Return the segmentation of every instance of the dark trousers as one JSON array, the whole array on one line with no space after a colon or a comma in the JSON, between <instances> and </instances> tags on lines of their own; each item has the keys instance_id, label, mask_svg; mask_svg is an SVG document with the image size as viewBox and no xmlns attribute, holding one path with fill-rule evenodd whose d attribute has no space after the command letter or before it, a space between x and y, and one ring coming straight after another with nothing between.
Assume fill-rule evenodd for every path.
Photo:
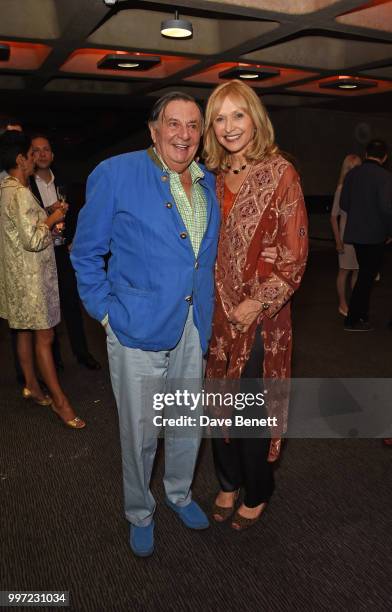
<instances>
[{"instance_id":1,"label":"dark trousers","mask_svg":"<svg viewBox=\"0 0 392 612\"><path fill-rule=\"evenodd\" d=\"M357 259L359 268L357 281L352 292L349 307L347 322L349 325L355 324L362 320L367 322L369 318L369 309L370 297L375 277L380 270L382 264L384 249L384 243L379 244L354 244Z\"/></svg>"},{"instance_id":2,"label":"dark trousers","mask_svg":"<svg viewBox=\"0 0 392 612\"><path fill-rule=\"evenodd\" d=\"M60 302L62 317L65 323L73 354L77 357L82 357L88 355L88 347L83 323L81 307L79 299L75 274L70 259L68 249L66 245L54 247L55 253L59 288ZM54 342L54 349L55 360L59 353L59 348Z\"/></svg>"},{"instance_id":3,"label":"dark trousers","mask_svg":"<svg viewBox=\"0 0 392 612\"><path fill-rule=\"evenodd\" d=\"M267 462L270 444L270 437L256 437L248 438L231 437L228 442L221 438L212 438L212 446L215 469L222 491L229 492L244 488L244 502L247 507L255 507L269 500L274 490L274 480L272 464ZM249 360L242 374L242 379L253 379L255 383L249 384L244 382L241 391L254 393L263 389L263 381L260 377L264 354L264 349L260 329L258 329ZM241 411L244 417L250 417L265 418L265 413L261 407L252 408Z\"/></svg>"}]
</instances>

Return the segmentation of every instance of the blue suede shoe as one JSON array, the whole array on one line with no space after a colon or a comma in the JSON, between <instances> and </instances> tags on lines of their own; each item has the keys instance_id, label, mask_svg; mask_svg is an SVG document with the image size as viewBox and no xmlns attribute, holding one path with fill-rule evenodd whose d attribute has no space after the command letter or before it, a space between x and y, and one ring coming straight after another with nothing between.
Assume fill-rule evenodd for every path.
<instances>
[{"instance_id":1,"label":"blue suede shoe","mask_svg":"<svg viewBox=\"0 0 392 612\"><path fill-rule=\"evenodd\" d=\"M154 520L149 525L144 527L142 525L141 527L131 524L130 525L130 546L134 554L141 557L147 557L151 555L154 551Z\"/></svg>"},{"instance_id":2,"label":"blue suede shoe","mask_svg":"<svg viewBox=\"0 0 392 612\"><path fill-rule=\"evenodd\" d=\"M189 504L183 507L177 505L173 503L166 499L166 503L178 516L181 520L188 528L197 530L201 530L209 528L209 523L208 519L206 515L195 501L192 500Z\"/></svg>"}]
</instances>

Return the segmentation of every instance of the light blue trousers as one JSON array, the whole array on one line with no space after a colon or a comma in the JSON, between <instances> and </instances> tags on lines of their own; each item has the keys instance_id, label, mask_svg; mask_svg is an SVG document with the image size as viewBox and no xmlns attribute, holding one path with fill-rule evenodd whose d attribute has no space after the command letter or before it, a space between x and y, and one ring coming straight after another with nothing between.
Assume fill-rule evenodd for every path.
<instances>
[{"instance_id":1,"label":"light blue trousers","mask_svg":"<svg viewBox=\"0 0 392 612\"><path fill-rule=\"evenodd\" d=\"M203 358L198 332L193 321L193 307L190 306L187 320L180 340L176 347L167 351L147 351L125 347L121 345L108 324L107 329L107 343L111 380L118 409L122 458L125 514L128 521L137 526L146 526L151 522L156 504L150 489L150 479L156 452L159 427L153 425L153 417L163 413L154 411L152 404L152 393L174 392L178 382L188 389L187 378L192 391L201 390L203 371ZM167 498L172 502L180 506L186 506L191 500L191 487L200 441L200 427L194 427L191 434L186 435L177 427L165 427L165 464L164 485ZM200 414L196 410L192 416Z\"/></svg>"}]
</instances>

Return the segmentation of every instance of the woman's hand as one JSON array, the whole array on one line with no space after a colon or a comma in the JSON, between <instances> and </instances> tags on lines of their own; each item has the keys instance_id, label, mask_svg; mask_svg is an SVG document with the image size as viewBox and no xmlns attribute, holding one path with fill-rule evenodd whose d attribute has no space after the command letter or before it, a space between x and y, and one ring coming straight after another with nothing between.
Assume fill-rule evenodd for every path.
<instances>
[{"instance_id":1,"label":"woman's hand","mask_svg":"<svg viewBox=\"0 0 392 612\"><path fill-rule=\"evenodd\" d=\"M259 315L262 310L262 305L259 301L247 298L241 302L232 312L229 319L231 323L235 328L238 332L243 333L247 331L251 325Z\"/></svg>"},{"instance_id":2,"label":"woman's hand","mask_svg":"<svg viewBox=\"0 0 392 612\"><path fill-rule=\"evenodd\" d=\"M64 220L66 213L68 209L68 204L64 203L61 203L61 206L57 208L49 215L45 221L50 230L56 224Z\"/></svg>"},{"instance_id":3,"label":"woman's hand","mask_svg":"<svg viewBox=\"0 0 392 612\"><path fill-rule=\"evenodd\" d=\"M267 459L268 462L271 463L277 461L280 455L281 450L282 440L281 438L271 438L269 452Z\"/></svg>"},{"instance_id":4,"label":"woman's hand","mask_svg":"<svg viewBox=\"0 0 392 612\"><path fill-rule=\"evenodd\" d=\"M277 258L277 247L275 246L269 246L265 247L264 247L262 252L261 253L261 258L267 263L269 263L274 264Z\"/></svg>"},{"instance_id":5,"label":"woman's hand","mask_svg":"<svg viewBox=\"0 0 392 612\"><path fill-rule=\"evenodd\" d=\"M343 254L344 252L344 243L340 240L336 242L336 249L339 254Z\"/></svg>"}]
</instances>

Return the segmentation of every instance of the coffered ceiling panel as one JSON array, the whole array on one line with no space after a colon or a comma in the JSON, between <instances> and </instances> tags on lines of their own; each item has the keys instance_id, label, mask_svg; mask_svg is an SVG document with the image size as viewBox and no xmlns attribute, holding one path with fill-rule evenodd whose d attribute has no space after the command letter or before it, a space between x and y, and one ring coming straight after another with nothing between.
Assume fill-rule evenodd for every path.
<instances>
[{"instance_id":1,"label":"coffered ceiling panel","mask_svg":"<svg viewBox=\"0 0 392 612\"><path fill-rule=\"evenodd\" d=\"M97 63L107 55L114 54L121 56L124 52L120 51L105 49L78 49L71 55L60 69L62 72L66 72L88 74L93 74L101 76L105 75L126 78L145 78L149 79L164 78L183 70L198 63L199 61L178 56L160 56L160 63L147 71L143 72L135 70L130 70L125 73L117 70L105 69L98 68ZM138 53L140 57L147 57L150 55Z\"/></svg>"},{"instance_id":2,"label":"coffered ceiling panel","mask_svg":"<svg viewBox=\"0 0 392 612\"><path fill-rule=\"evenodd\" d=\"M267 10L281 13L296 14L303 14L315 12L335 4L340 0L258 0L233 0L229 3L235 6ZM229 4L228 0L214 0L218 4Z\"/></svg>"},{"instance_id":3,"label":"coffered ceiling panel","mask_svg":"<svg viewBox=\"0 0 392 612\"><path fill-rule=\"evenodd\" d=\"M256 37L274 30L280 26L275 22L224 17L223 15L207 17L191 16L181 12L181 18L191 20L194 33L192 38L183 40L165 38L160 35L160 27L163 20L173 18L173 13L150 10L133 9L121 11L109 19L90 36L87 40L90 44L123 46L128 48L179 53L200 54L204 55L215 54L242 43L250 38Z\"/></svg>"},{"instance_id":4,"label":"coffered ceiling panel","mask_svg":"<svg viewBox=\"0 0 392 612\"><path fill-rule=\"evenodd\" d=\"M336 19L338 23L384 31L388 32L392 32L392 3L388 0L375 0L369 2L343 15L338 16Z\"/></svg>"},{"instance_id":5,"label":"coffered ceiling panel","mask_svg":"<svg viewBox=\"0 0 392 612\"><path fill-rule=\"evenodd\" d=\"M331 70L337 70L383 60L390 57L392 53L392 43L374 42L344 38L338 38L331 35L306 35L243 55L243 59L263 62L280 63L288 65Z\"/></svg>"},{"instance_id":6,"label":"coffered ceiling panel","mask_svg":"<svg viewBox=\"0 0 392 612\"><path fill-rule=\"evenodd\" d=\"M1 0L0 9L0 35L10 37L27 36L31 38L46 39L57 38L60 34L59 20L55 0L19 0Z\"/></svg>"},{"instance_id":7,"label":"coffered ceiling panel","mask_svg":"<svg viewBox=\"0 0 392 612\"><path fill-rule=\"evenodd\" d=\"M359 86L358 88L348 89L330 89L326 86L339 79L344 79L349 77L349 75L337 75L312 82L292 87L292 91L301 92L317 93L321 95L330 95L332 94L341 97L352 97L365 96L384 93L392 90L392 81L386 81L374 80L357 77L355 79ZM367 89L361 89L361 82L372 85Z\"/></svg>"},{"instance_id":8,"label":"coffered ceiling panel","mask_svg":"<svg viewBox=\"0 0 392 612\"><path fill-rule=\"evenodd\" d=\"M202 72L193 75L184 79L187 81L199 82L211 84L219 84L228 80L220 77L219 74L233 68L238 67L242 68L246 67L253 68L267 69L272 67L263 65L240 63L222 63L210 67ZM257 82L252 82L252 86L258 88L265 88L281 86L296 81L297 81L317 75L313 73L290 68L280 67L278 69L280 74Z\"/></svg>"},{"instance_id":9,"label":"coffered ceiling panel","mask_svg":"<svg viewBox=\"0 0 392 612\"><path fill-rule=\"evenodd\" d=\"M50 53L51 52L51 48L45 44L8 41L0 41L0 44L6 44L10 49L10 55L8 61L0 61L0 71L3 67L8 70L34 70L39 68Z\"/></svg>"}]
</instances>

